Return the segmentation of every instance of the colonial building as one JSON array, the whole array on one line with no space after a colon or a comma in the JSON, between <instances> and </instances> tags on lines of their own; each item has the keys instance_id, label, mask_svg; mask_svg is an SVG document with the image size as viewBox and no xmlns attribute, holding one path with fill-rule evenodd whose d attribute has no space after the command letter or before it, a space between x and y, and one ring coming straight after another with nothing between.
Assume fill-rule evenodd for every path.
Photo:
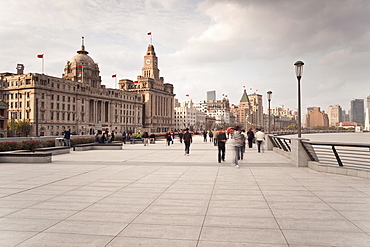
<instances>
[{"instance_id":1,"label":"colonial building","mask_svg":"<svg viewBox=\"0 0 370 247\"><path fill-rule=\"evenodd\" d=\"M174 110L175 120L175 129L178 130L186 128L188 128L192 131L197 131L204 130L206 127L206 117L205 113L199 111L195 108L193 103L191 99L175 106Z\"/></svg>"},{"instance_id":2,"label":"colonial building","mask_svg":"<svg viewBox=\"0 0 370 247\"><path fill-rule=\"evenodd\" d=\"M262 95L256 94L256 93L248 95L245 89L243 93L238 106L234 106L234 110L233 111L236 118L237 125L243 128L247 129L249 128L264 127L263 114Z\"/></svg>"},{"instance_id":3,"label":"colonial building","mask_svg":"<svg viewBox=\"0 0 370 247\"><path fill-rule=\"evenodd\" d=\"M8 104L1 100L0 103L0 138L5 137L7 137L7 131L8 113Z\"/></svg>"},{"instance_id":4,"label":"colonial building","mask_svg":"<svg viewBox=\"0 0 370 247\"><path fill-rule=\"evenodd\" d=\"M207 117L210 117L215 119L215 123L213 124L208 124L208 129L210 129L224 127L224 128L232 124L231 122L230 105L229 100L225 97L223 97L222 100L213 100L205 101L195 104L194 107L199 111L205 113ZM207 122L211 122L211 120L206 120ZM213 125L215 126L210 126Z\"/></svg>"},{"instance_id":5,"label":"colonial building","mask_svg":"<svg viewBox=\"0 0 370 247\"><path fill-rule=\"evenodd\" d=\"M0 81L0 96L9 106L9 113L8 117L17 120L29 120L32 126L31 135L60 135L65 129L69 129L76 134L93 134L102 129L119 132L124 131L135 132L143 127L143 120L147 121L147 117L144 113L143 104L145 95L139 94L138 90L110 89L101 84L101 78L98 64L90 57L83 43L81 48L73 58L66 64L62 78L35 73L23 74L23 69L16 74L6 73L1 74ZM158 101L149 106L153 109L157 107ZM166 91L171 94L172 87ZM152 82L149 80L143 79L143 81Z\"/></svg>"},{"instance_id":6,"label":"colonial building","mask_svg":"<svg viewBox=\"0 0 370 247\"><path fill-rule=\"evenodd\" d=\"M151 132L165 132L169 130L173 130L175 128L174 121L174 100L173 85L168 83L164 83L164 78L160 76L160 71L158 68L158 60L153 45L149 45L143 61L142 75L137 77L137 81L133 81L128 79L123 79L119 81L119 89L136 93L142 96L144 104L143 109L144 113L143 122L144 127Z\"/></svg>"}]
</instances>

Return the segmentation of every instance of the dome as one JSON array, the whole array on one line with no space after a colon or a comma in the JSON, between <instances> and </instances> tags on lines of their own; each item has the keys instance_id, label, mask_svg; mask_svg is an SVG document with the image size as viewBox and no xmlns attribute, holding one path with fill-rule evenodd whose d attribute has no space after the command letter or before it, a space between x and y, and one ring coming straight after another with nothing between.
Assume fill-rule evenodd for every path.
<instances>
[{"instance_id":1,"label":"dome","mask_svg":"<svg viewBox=\"0 0 370 247\"><path fill-rule=\"evenodd\" d=\"M89 52L85 51L85 47L83 44L81 47L81 50L77 51L78 54L71 58L70 62L78 65L79 64L95 64L94 60L89 56L87 55L88 53Z\"/></svg>"},{"instance_id":2,"label":"dome","mask_svg":"<svg viewBox=\"0 0 370 247\"><path fill-rule=\"evenodd\" d=\"M75 55L75 56L71 58L70 62L76 64L93 64L95 63L93 59L89 56L86 54L79 54Z\"/></svg>"}]
</instances>

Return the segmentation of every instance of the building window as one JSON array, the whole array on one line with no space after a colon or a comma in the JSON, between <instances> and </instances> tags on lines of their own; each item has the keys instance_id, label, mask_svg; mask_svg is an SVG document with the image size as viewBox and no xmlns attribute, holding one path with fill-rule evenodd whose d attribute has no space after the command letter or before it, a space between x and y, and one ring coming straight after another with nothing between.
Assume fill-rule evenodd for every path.
<instances>
[{"instance_id":1,"label":"building window","mask_svg":"<svg viewBox=\"0 0 370 247\"><path fill-rule=\"evenodd\" d=\"M44 99L45 98L45 94L43 92L41 95L41 99Z\"/></svg>"},{"instance_id":2,"label":"building window","mask_svg":"<svg viewBox=\"0 0 370 247\"><path fill-rule=\"evenodd\" d=\"M19 107L22 108L22 102L19 102Z\"/></svg>"},{"instance_id":3,"label":"building window","mask_svg":"<svg viewBox=\"0 0 370 247\"><path fill-rule=\"evenodd\" d=\"M56 115L57 120L59 120L59 112L57 112Z\"/></svg>"},{"instance_id":4,"label":"building window","mask_svg":"<svg viewBox=\"0 0 370 247\"><path fill-rule=\"evenodd\" d=\"M57 95L57 101L61 100L60 99L59 95Z\"/></svg>"},{"instance_id":5,"label":"building window","mask_svg":"<svg viewBox=\"0 0 370 247\"><path fill-rule=\"evenodd\" d=\"M50 113L50 119L53 120L54 119L54 115L52 110Z\"/></svg>"},{"instance_id":6,"label":"building window","mask_svg":"<svg viewBox=\"0 0 370 247\"><path fill-rule=\"evenodd\" d=\"M55 95L51 94L51 100L54 100L54 96Z\"/></svg>"},{"instance_id":7,"label":"building window","mask_svg":"<svg viewBox=\"0 0 370 247\"><path fill-rule=\"evenodd\" d=\"M58 104L57 102L56 107L59 111L59 103Z\"/></svg>"},{"instance_id":8,"label":"building window","mask_svg":"<svg viewBox=\"0 0 370 247\"><path fill-rule=\"evenodd\" d=\"M51 107L49 108L53 109L54 107L54 103L51 103Z\"/></svg>"}]
</instances>

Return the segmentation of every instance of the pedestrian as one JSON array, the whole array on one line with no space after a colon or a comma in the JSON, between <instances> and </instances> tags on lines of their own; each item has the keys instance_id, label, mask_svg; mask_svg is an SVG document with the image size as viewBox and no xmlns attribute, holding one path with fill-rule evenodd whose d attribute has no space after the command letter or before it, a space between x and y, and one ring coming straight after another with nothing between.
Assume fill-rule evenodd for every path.
<instances>
[{"instance_id":1,"label":"pedestrian","mask_svg":"<svg viewBox=\"0 0 370 247\"><path fill-rule=\"evenodd\" d=\"M99 143L100 141L100 134L98 133L97 132L94 139L94 143Z\"/></svg>"},{"instance_id":2,"label":"pedestrian","mask_svg":"<svg viewBox=\"0 0 370 247\"><path fill-rule=\"evenodd\" d=\"M173 145L174 143L174 139L175 135L173 131L171 131L171 141Z\"/></svg>"},{"instance_id":3,"label":"pedestrian","mask_svg":"<svg viewBox=\"0 0 370 247\"><path fill-rule=\"evenodd\" d=\"M245 143L246 145L245 141L247 140L247 136L244 129L243 130L242 128L241 133L243 136L243 143L241 153L243 153L244 155L245 151L245 145L246 147Z\"/></svg>"},{"instance_id":4,"label":"pedestrian","mask_svg":"<svg viewBox=\"0 0 370 247\"><path fill-rule=\"evenodd\" d=\"M126 144L126 141L127 135L125 131L123 131L122 134L122 139L124 144Z\"/></svg>"},{"instance_id":5,"label":"pedestrian","mask_svg":"<svg viewBox=\"0 0 370 247\"><path fill-rule=\"evenodd\" d=\"M113 130L111 133L111 142L113 142L115 138L115 133Z\"/></svg>"},{"instance_id":6,"label":"pedestrian","mask_svg":"<svg viewBox=\"0 0 370 247\"><path fill-rule=\"evenodd\" d=\"M179 137L180 143L182 143L183 137L184 133L183 135L183 130L181 130L178 135Z\"/></svg>"},{"instance_id":7,"label":"pedestrian","mask_svg":"<svg viewBox=\"0 0 370 247\"><path fill-rule=\"evenodd\" d=\"M243 136L241 133L239 125L238 127L237 125L233 134L234 142L234 151L235 149L234 161L233 166L234 164L235 168L239 168L238 160L241 160L239 159L244 157L242 157L243 153L241 152L242 148L242 146L244 139L243 141Z\"/></svg>"},{"instance_id":8,"label":"pedestrian","mask_svg":"<svg viewBox=\"0 0 370 247\"><path fill-rule=\"evenodd\" d=\"M192 142L192 137L191 133L190 133L188 128L186 128L185 132L183 137L185 146L185 154L183 155L189 155L190 150L190 146Z\"/></svg>"},{"instance_id":9,"label":"pedestrian","mask_svg":"<svg viewBox=\"0 0 370 247\"><path fill-rule=\"evenodd\" d=\"M209 135L208 133L210 140L210 142L213 142L213 138L214 136L212 131L209 131Z\"/></svg>"},{"instance_id":10,"label":"pedestrian","mask_svg":"<svg viewBox=\"0 0 370 247\"><path fill-rule=\"evenodd\" d=\"M167 146L170 146L171 144L171 139L172 141L171 134L169 131L166 133Z\"/></svg>"},{"instance_id":11,"label":"pedestrian","mask_svg":"<svg viewBox=\"0 0 370 247\"><path fill-rule=\"evenodd\" d=\"M225 161L225 150L227 138L224 130L221 128L218 133L217 136L218 154L218 163L221 163L221 159L223 161Z\"/></svg>"},{"instance_id":12,"label":"pedestrian","mask_svg":"<svg viewBox=\"0 0 370 247\"><path fill-rule=\"evenodd\" d=\"M204 129L203 134L204 142L207 142L207 131L205 130Z\"/></svg>"},{"instance_id":13,"label":"pedestrian","mask_svg":"<svg viewBox=\"0 0 370 247\"><path fill-rule=\"evenodd\" d=\"M255 137L254 133L251 128L250 128L247 133L248 145L249 148L252 148L253 146L253 142Z\"/></svg>"},{"instance_id":14,"label":"pedestrian","mask_svg":"<svg viewBox=\"0 0 370 247\"><path fill-rule=\"evenodd\" d=\"M70 147L71 146L70 143L71 134L70 129L66 130L64 132L64 138L66 142L66 146Z\"/></svg>"},{"instance_id":15,"label":"pedestrian","mask_svg":"<svg viewBox=\"0 0 370 247\"><path fill-rule=\"evenodd\" d=\"M142 135L144 146L148 146L146 145L149 144L148 142L149 138L148 140L149 136L149 135L147 131L148 130L144 130L144 133Z\"/></svg>"},{"instance_id":16,"label":"pedestrian","mask_svg":"<svg viewBox=\"0 0 370 247\"><path fill-rule=\"evenodd\" d=\"M255 134L256 138L258 150L258 153L262 152L261 151L261 146L265 138L265 134L260 130L262 129L257 129L256 136Z\"/></svg>"},{"instance_id":17,"label":"pedestrian","mask_svg":"<svg viewBox=\"0 0 370 247\"><path fill-rule=\"evenodd\" d=\"M217 146L218 138L217 140L218 131L215 129L213 132L213 136L214 140L213 138L214 144L214 146ZM226 137L226 134L225 135Z\"/></svg>"},{"instance_id":18,"label":"pedestrian","mask_svg":"<svg viewBox=\"0 0 370 247\"><path fill-rule=\"evenodd\" d=\"M155 134L153 133L151 133L150 137L149 135L150 141L151 144L155 144Z\"/></svg>"}]
</instances>

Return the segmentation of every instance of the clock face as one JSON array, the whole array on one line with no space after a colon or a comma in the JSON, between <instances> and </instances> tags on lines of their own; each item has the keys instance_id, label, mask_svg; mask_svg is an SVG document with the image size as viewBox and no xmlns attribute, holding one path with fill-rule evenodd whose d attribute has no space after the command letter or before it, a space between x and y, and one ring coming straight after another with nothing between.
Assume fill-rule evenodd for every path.
<instances>
[{"instance_id":1,"label":"clock face","mask_svg":"<svg viewBox=\"0 0 370 247\"><path fill-rule=\"evenodd\" d=\"M150 59L146 59L146 63L148 66L151 62L151 60Z\"/></svg>"}]
</instances>

